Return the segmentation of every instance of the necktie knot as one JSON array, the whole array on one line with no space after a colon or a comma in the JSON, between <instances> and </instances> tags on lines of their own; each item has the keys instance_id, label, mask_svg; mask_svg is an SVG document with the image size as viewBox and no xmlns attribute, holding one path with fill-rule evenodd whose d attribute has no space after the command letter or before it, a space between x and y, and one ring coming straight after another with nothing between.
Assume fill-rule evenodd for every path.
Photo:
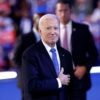
<instances>
[{"instance_id":1,"label":"necktie knot","mask_svg":"<svg viewBox=\"0 0 100 100\"><path fill-rule=\"evenodd\" d=\"M54 53L55 51L56 53L56 49L55 48L51 48L50 52Z\"/></svg>"}]
</instances>

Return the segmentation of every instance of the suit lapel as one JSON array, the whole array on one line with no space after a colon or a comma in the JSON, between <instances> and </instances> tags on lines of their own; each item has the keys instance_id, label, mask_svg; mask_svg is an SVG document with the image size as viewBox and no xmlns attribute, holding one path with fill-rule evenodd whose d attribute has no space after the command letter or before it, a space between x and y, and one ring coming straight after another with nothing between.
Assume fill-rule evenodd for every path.
<instances>
[{"instance_id":1,"label":"suit lapel","mask_svg":"<svg viewBox=\"0 0 100 100\"><path fill-rule=\"evenodd\" d=\"M63 68L65 64L63 62L65 61L63 60L65 55L64 52L63 54L61 49L58 45L57 47L60 59L60 71L62 66Z\"/></svg>"},{"instance_id":2,"label":"suit lapel","mask_svg":"<svg viewBox=\"0 0 100 100\"><path fill-rule=\"evenodd\" d=\"M76 34L77 30L77 26L76 28L77 24L76 26L75 22L72 22L72 30L71 41L72 41L73 36L74 38L74 34Z\"/></svg>"},{"instance_id":3,"label":"suit lapel","mask_svg":"<svg viewBox=\"0 0 100 100\"><path fill-rule=\"evenodd\" d=\"M77 28L76 27L76 23L72 21L72 33L76 32Z\"/></svg>"},{"instance_id":4,"label":"suit lapel","mask_svg":"<svg viewBox=\"0 0 100 100\"><path fill-rule=\"evenodd\" d=\"M71 49L72 47L71 51L73 48L73 44L75 39L74 38L76 37L77 31L77 24L76 23L72 21L72 29L71 42Z\"/></svg>"}]
</instances>

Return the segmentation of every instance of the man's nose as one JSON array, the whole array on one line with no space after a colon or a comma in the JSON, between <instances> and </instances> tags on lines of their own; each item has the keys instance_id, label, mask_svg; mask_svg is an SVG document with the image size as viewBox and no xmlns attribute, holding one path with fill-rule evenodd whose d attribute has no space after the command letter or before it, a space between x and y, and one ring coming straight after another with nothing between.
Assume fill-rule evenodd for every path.
<instances>
[{"instance_id":1,"label":"man's nose","mask_svg":"<svg viewBox=\"0 0 100 100\"><path fill-rule=\"evenodd\" d=\"M56 30L54 28L51 30L51 34L55 34Z\"/></svg>"}]
</instances>

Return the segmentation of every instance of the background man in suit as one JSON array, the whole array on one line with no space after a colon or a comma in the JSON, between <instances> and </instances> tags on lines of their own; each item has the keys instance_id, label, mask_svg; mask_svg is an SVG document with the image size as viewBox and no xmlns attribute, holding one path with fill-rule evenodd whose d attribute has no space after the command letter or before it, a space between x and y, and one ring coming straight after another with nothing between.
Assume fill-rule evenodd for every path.
<instances>
[{"instance_id":1,"label":"background man in suit","mask_svg":"<svg viewBox=\"0 0 100 100\"><path fill-rule=\"evenodd\" d=\"M46 13L37 13L33 15L33 30L31 30L31 32L24 34L20 33L22 34L20 35L19 36L17 39L14 50L14 58L13 59L16 65L20 67L21 65L22 60L21 62L22 55L26 48L27 49L30 45L34 44L40 40L40 34L38 32L38 27L39 19Z\"/></svg>"},{"instance_id":2,"label":"background man in suit","mask_svg":"<svg viewBox=\"0 0 100 100\"><path fill-rule=\"evenodd\" d=\"M95 62L97 58L97 51L94 43L93 38L88 28L88 26L81 24L75 22L71 20L71 7L72 7L71 3L67 0L58 0L57 4L56 5L56 14L60 20L60 42L61 46L70 51L72 55L73 60L74 74L76 78L75 81L75 85L72 96L72 100L86 100L86 91L90 88L91 84L90 79L90 75L89 73L90 69ZM64 46L62 43L63 41L66 41L66 43ZM64 35L64 30L66 30L66 32L67 36ZM68 28L66 29L62 28L64 27ZM65 36L67 38L64 40Z\"/></svg>"},{"instance_id":3,"label":"background man in suit","mask_svg":"<svg viewBox=\"0 0 100 100\"><path fill-rule=\"evenodd\" d=\"M21 73L21 69L22 59L22 55L25 50L31 45L36 43L36 39L35 35L33 31L29 32L31 33L23 34L19 35L16 42L14 49L13 53L14 51L13 59L12 59L14 63L14 65L17 69L17 73L18 77L17 75L18 84L17 85L20 90L21 90L22 100L24 100L23 97L23 91L22 86L23 88Z\"/></svg>"},{"instance_id":4,"label":"background man in suit","mask_svg":"<svg viewBox=\"0 0 100 100\"><path fill-rule=\"evenodd\" d=\"M23 54L22 61L22 75L24 90L25 96L24 94L24 99L27 100L69 100L68 90L69 86L71 83L73 71L71 56L69 52L59 46L56 45L57 40L58 42L59 36L59 21L55 15L51 14L47 14L40 18L39 25L39 31L41 35L41 41L40 41L34 45L33 45L26 50ZM58 59L56 59L56 60L58 72L56 74L55 64L52 62L54 62L53 57ZM56 53L55 57L53 55L52 51L51 53L51 48L55 49L56 50L55 53ZM58 60L58 64L57 62Z\"/></svg>"},{"instance_id":5,"label":"background man in suit","mask_svg":"<svg viewBox=\"0 0 100 100\"><path fill-rule=\"evenodd\" d=\"M39 19L46 13L37 13L33 15L33 23L34 21L33 30L32 31L26 34L23 34L19 35L19 37L17 39L14 50L14 55L13 60L16 67L17 65L17 69L18 77L17 75L18 83L18 87L21 89L22 93L22 100L23 100L23 91L22 87L23 87L22 81L21 77L22 79L21 74L21 70L22 56L23 52L31 45L34 44L40 40L40 34L38 32L38 25Z\"/></svg>"}]
</instances>

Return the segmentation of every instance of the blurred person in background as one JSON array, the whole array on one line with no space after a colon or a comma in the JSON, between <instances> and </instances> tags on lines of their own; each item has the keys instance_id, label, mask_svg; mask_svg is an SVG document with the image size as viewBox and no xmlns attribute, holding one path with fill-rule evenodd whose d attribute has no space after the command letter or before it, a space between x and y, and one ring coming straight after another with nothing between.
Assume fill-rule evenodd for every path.
<instances>
[{"instance_id":1,"label":"blurred person in background","mask_svg":"<svg viewBox=\"0 0 100 100\"><path fill-rule=\"evenodd\" d=\"M23 88L22 81L21 72L19 71L21 71L22 57L23 52L31 45L34 44L40 40L40 33L38 31L38 24L40 17L44 15L44 13L37 13L33 15L33 21L34 25L33 23L33 28L30 33L29 31L28 33L19 35L16 41L15 46L13 51L14 53L13 58L13 62L14 60L15 65L17 68L18 78L17 76L18 80L18 87L21 89L22 93L22 100L23 98L23 91L22 86Z\"/></svg>"},{"instance_id":2,"label":"blurred person in background","mask_svg":"<svg viewBox=\"0 0 100 100\"><path fill-rule=\"evenodd\" d=\"M82 23L85 19L86 16L92 12L92 0L74 0L73 7L72 6L73 12L72 14L74 15L72 16L75 21ZM75 18L74 19L74 17L75 17Z\"/></svg>"},{"instance_id":3,"label":"blurred person in background","mask_svg":"<svg viewBox=\"0 0 100 100\"><path fill-rule=\"evenodd\" d=\"M92 35L89 30L88 26L83 24L77 23L72 20L71 21L72 6L70 2L71 1L65 0L58 0L57 4L56 5L56 14L60 20L60 45L64 48L71 52L73 60L73 65L75 80L74 79L75 87L73 88L73 92L71 94L71 100L86 100L86 94L87 90L89 90L91 86L90 73L89 73L91 68L95 63L97 59L98 54L96 49Z\"/></svg>"},{"instance_id":4,"label":"blurred person in background","mask_svg":"<svg viewBox=\"0 0 100 100\"><path fill-rule=\"evenodd\" d=\"M93 11L92 15L91 16L91 20L92 22L96 22L100 21L100 0L98 0L96 6L96 7Z\"/></svg>"},{"instance_id":5,"label":"blurred person in background","mask_svg":"<svg viewBox=\"0 0 100 100\"><path fill-rule=\"evenodd\" d=\"M31 13L33 14L38 12L42 13L46 13L47 11L47 2L49 1L45 0L29 0L29 1L31 5Z\"/></svg>"},{"instance_id":6,"label":"blurred person in background","mask_svg":"<svg viewBox=\"0 0 100 100\"><path fill-rule=\"evenodd\" d=\"M96 66L99 66L100 64L100 0L97 0L96 7L94 8L92 13L87 16L86 17L84 23L88 25L89 25L90 30L92 34L95 41L96 47L98 51L98 58L96 62Z\"/></svg>"},{"instance_id":7,"label":"blurred person in background","mask_svg":"<svg viewBox=\"0 0 100 100\"><path fill-rule=\"evenodd\" d=\"M31 7L29 3L24 1L21 3L21 10L20 8L21 14L20 12L21 16L20 23L20 28L21 34L26 34L30 32L31 32L33 23L31 13Z\"/></svg>"},{"instance_id":8,"label":"blurred person in background","mask_svg":"<svg viewBox=\"0 0 100 100\"><path fill-rule=\"evenodd\" d=\"M57 0L48 0L47 3L47 12L50 13L54 13L55 11L55 7Z\"/></svg>"},{"instance_id":9,"label":"blurred person in background","mask_svg":"<svg viewBox=\"0 0 100 100\"><path fill-rule=\"evenodd\" d=\"M93 12L90 17L89 20L90 18L90 22L89 25L90 23L90 28L95 40L96 46L99 54L97 64L98 67L100 64L100 0L97 0L96 7L93 11Z\"/></svg>"},{"instance_id":10,"label":"blurred person in background","mask_svg":"<svg viewBox=\"0 0 100 100\"><path fill-rule=\"evenodd\" d=\"M5 0L1 0L0 3L0 44L3 48L3 52L4 54L7 58L8 59L10 60L10 54L12 51L16 38L16 33L13 20L11 19L9 15L10 15L11 11L11 7L9 3L10 2L8 2ZM14 66L10 65L10 68ZM9 67L9 64L8 65Z\"/></svg>"},{"instance_id":11,"label":"blurred person in background","mask_svg":"<svg viewBox=\"0 0 100 100\"><path fill-rule=\"evenodd\" d=\"M42 16L46 13L37 13L33 15L33 29L31 30L32 31L25 34L20 35L17 39L16 44L15 42L14 53L14 62L18 65L20 66L21 64L21 58L24 51L26 49L31 45L39 41L40 39L40 33L38 31L38 24L39 20L41 17Z\"/></svg>"},{"instance_id":12,"label":"blurred person in background","mask_svg":"<svg viewBox=\"0 0 100 100\"><path fill-rule=\"evenodd\" d=\"M31 25L33 25L31 11L31 7L30 3L26 0L21 0L23 1L17 0L15 4L15 5L12 6L12 11L10 15L10 16L14 21L14 26L16 30L16 36L18 36L22 34L26 34L30 32L31 32L33 26Z\"/></svg>"},{"instance_id":13,"label":"blurred person in background","mask_svg":"<svg viewBox=\"0 0 100 100\"><path fill-rule=\"evenodd\" d=\"M32 28L36 38L37 43L40 39L40 35L38 26L39 20L42 16L46 14L46 13L41 12L43 13L39 12L36 12L38 13L34 13L33 16L33 28Z\"/></svg>"}]
</instances>

